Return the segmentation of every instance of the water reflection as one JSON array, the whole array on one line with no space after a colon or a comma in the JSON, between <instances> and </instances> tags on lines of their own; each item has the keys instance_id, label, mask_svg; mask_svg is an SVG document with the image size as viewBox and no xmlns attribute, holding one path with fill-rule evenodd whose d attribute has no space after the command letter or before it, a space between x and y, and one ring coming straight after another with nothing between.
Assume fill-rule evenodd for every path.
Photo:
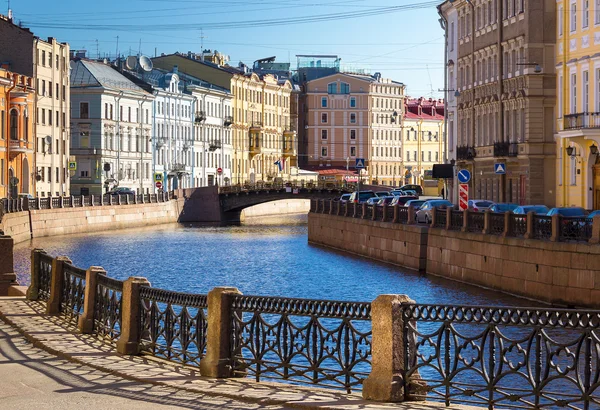
<instances>
[{"instance_id":1,"label":"water reflection","mask_svg":"<svg viewBox=\"0 0 600 410\"><path fill-rule=\"evenodd\" d=\"M16 246L15 263L20 283L29 284L29 255L31 248L42 248L54 256L67 255L79 267L103 266L111 277L125 279L130 276L146 276L154 286L173 290L204 293L216 286L235 286L246 294L273 295L295 297L369 301L384 293L406 294L420 303L449 303L499 305L533 305L529 301L435 277L423 275L397 267L307 244L306 215L287 216L251 219L238 226L222 227L208 227L173 224L148 228L36 239Z\"/></svg>"}]
</instances>

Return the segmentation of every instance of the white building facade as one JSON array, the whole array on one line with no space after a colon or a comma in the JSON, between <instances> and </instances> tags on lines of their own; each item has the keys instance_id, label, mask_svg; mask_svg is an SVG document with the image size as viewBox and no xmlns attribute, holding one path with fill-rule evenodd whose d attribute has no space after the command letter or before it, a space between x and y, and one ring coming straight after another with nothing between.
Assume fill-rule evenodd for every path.
<instances>
[{"instance_id":1,"label":"white building facade","mask_svg":"<svg viewBox=\"0 0 600 410\"><path fill-rule=\"evenodd\" d=\"M76 159L77 169L71 174L71 194L76 195L99 195L117 186L130 188L138 193L154 193L152 144L151 143L153 105L154 95L135 84L106 63L82 60L73 62L71 76L71 103L72 155Z\"/></svg>"}]
</instances>

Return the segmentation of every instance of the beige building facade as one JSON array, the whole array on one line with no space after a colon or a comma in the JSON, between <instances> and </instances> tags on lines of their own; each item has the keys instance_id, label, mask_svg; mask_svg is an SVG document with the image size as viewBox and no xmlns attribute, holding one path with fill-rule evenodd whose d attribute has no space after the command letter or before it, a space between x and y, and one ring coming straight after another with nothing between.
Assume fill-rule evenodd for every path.
<instances>
[{"instance_id":1,"label":"beige building facade","mask_svg":"<svg viewBox=\"0 0 600 410\"><path fill-rule=\"evenodd\" d=\"M515 1L485 0L457 0L451 4L456 9L458 26L449 31L448 48L458 50L457 61L452 63L457 76L457 139L456 156L458 169L468 168L472 174L470 197L501 202L514 202L523 204L542 203L552 206L555 202L555 171L554 110L556 92L554 62L556 6L554 1L528 0ZM498 164L505 170L504 174L498 173Z\"/></svg>"},{"instance_id":2,"label":"beige building facade","mask_svg":"<svg viewBox=\"0 0 600 410\"><path fill-rule=\"evenodd\" d=\"M52 38L45 40L34 38L34 67L36 79L36 106L35 135L36 141L34 178L37 182L35 196L59 196L70 195L70 176L68 168L70 147L70 86L69 45Z\"/></svg>"},{"instance_id":3,"label":"beige building facade","mask_svg":"<svg viewBox=\"0 0 600 410\"><path fill-rule=\"evenodd\" d=\"M306 125L308 166L321 169L334 168L354 169L358 157L366 160L363 180L374 184L395 185L400 176L402 160L402 123L404 92L405 88L404 84L381 78L379 75L372 76L341 73L337 73L306 82Z\"/></svg>"}]
</instances>

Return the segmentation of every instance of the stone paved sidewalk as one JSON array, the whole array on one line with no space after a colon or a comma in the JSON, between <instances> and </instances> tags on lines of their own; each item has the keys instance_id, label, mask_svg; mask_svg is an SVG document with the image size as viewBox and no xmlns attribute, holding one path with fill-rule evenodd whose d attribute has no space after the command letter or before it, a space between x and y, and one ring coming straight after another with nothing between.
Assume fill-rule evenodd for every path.
<instances>
[{"instance_id":1,"label":"stone paved sidewalk","mask_svg":"<svg viewBox=\"0 0 600 410\"><path fill-rule=\"evenodd\" d=\"M347 394L332 390L298 387L280 383L257 383L248 379L238 379L218 380L201 378L197 369L184 366L147 356L122 356L117 354L114 344L101 340L94 336L78 334L76 329L70 327L59 317L45 315L43 304L36 302L29 302L22 298L8 297L0 297L0 319L22 334L35 347L57 356L64 361L90 368L105 376L112 375L119 380L134 381L136 388L152 390L147 386L156 386L176 390L183 397L199 397L199 401L190 404L183 401L167 402L163 404L185 407L198 408L266 408L272 409L291 408L356 410L400 409L431 410L445 408L442 404L424 402L399 404L382 404L365 401L357 394ZM460 406L452 406L451 409L477 409L476 407ZM106 391L101 394L112 395L113 391ZM6 330L7 326L3 325L0 330Z\"/></svg>"}]
</instances>

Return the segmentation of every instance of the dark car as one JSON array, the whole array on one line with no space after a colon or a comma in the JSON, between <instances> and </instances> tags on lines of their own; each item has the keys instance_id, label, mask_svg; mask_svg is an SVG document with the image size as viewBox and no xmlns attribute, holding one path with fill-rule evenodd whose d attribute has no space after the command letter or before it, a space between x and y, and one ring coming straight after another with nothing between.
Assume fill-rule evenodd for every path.
<instances>
[{"instance_id":1,"label":"dark car","mask_svg":"<svg viewBox=\"0 0 600 410\"><path fill-rule=\"evenodd\" d=\"M378 191L374 193L376 194L375 195L381 198L387 196L391 195L390 194L390 192L386 191Z\"/></svg>"},{"instance_id":2,"label":"dark car","mask_svg":"<svg viewBox=\"0 0 600 410\"><path fill-rule=\"evenodd\" d=\"M587 216L586 210L580 207L561 207L557 208L552 208L547 214L547 216L560 215L564 217L583 217Z\"/></svg>"},{"instance_id":3,"label":"dark car","mask_svg":"<svg viewBox=\"0 0 600 410\"><path fill-rule=\"evenodd\" d=\"M362 203L367 202L370 198L375 197L377 197L373 191L359 191L357 196L357 192L356 191L351 194L351 195L348 201L352 203Z\"/></svg>"},{"instance_id":4,"label":"dark car","mask_svg":"<svg viewBox=\"0 0 600 410\"><path fill-rule=\"evenodd\" d=\"M520 206L518 204L508 203L495 203L488 208L489 211L496 213L504 213L509 211L511 212L515 210L515 209Z\"/></svg>"},{"instance_id":5,"label":"dark car","mask_svg":"<svg viewBox=\"0 0 600 410\"><path fill-rule=\"evenodd\" d=\"M402 190L412 190L416 192L418 196L422 196L423 194L423 188L419 185L411 184L409 185L405 185L400 188Z\"/></svg>"},{"instance_id":6,"label":"dark car","mask_svg":"<svg viewBox=\"0 0 600 410\"><path fill-rule=\"evenodd\" d=\"M391 205L395 205L406 206L406 203L412 200L416 200L419 198L415 196L396 196L394 200L395 201L392 201Z\"/></svg>"},{"instance_id":7,"label":"dark car","mask_svg":"<svg viewBox=\"0 0 600 410\"><path fill-rule=\"evenodd\" d=\"M125 187L118 187L106 193L106 195L116 196L118 195L122 195L135 196L136 192L129 188Z\"/></svg>"},{"instance_id":8,"label":"dark car","mask_svg":"<svg viewBox=\"0 0 600 410\"><path fill-rule=\"evenodd\" d=\"M548 208L544 205L528 205L526 206L520 206L514 209L513 212L514 214L525 215L529 213L529 212L533 212L538 215L545 215L549 212L549 208Z\"/></svg>"},{"instance_id":9,"label":"dark car","mask_svg":"<svg viewBox=\"0 0 600 410\"><path fill-rule=\"evenodd\" d=\"M377 205L381 198L375 196L370 198L366 201L366 204L369 206Z\"/></svg>"},{"instance_id":10,"label":"dark car","mask_svg":"<svg viewBox=\"0 0 600 410\"><path fill-rule=\"evenodd\" d=\"M378 199L380 200L377 203L377 205L389 205L394 201L396 197L394 196L385 196Z\"/></svg>"}]
</instances>

